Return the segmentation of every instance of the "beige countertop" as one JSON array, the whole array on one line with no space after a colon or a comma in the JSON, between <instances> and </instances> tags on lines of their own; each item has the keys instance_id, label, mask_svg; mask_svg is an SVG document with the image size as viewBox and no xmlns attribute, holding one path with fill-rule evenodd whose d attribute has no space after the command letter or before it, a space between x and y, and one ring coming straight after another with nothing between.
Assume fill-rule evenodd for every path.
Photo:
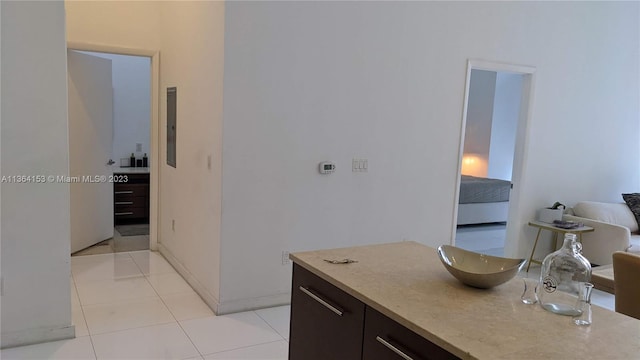
<instances>
[{"instance_id":1,"label":"beige countertop","mask_svg":"<svg viewBox=\"0 0 640 360\"><path fill-rule=\"evenodd\" d=\"M536 305L525 305L519 300L524 286L519 277L492 289L482 290L465 286L448 273L440 261L435 249L413 242L401 242L388 244L295 253L290 255L293 261L432 342L464 359L640 359L640 320L593 305L593 325L584 328L574 325L571 317L553 314ZM335 265L327 263L322 259L340 259L353 258L357 263Z\"/></svg>"},{"instance_id":2,"label":"beige countertop","mask_svg":"<svg viewBox=\"0 0 640 360\"><path fill-rule=\"evenodd\" d=\"M113 168L113 173L116 174L148 174L151 172L150 171L149 167L124 167L126 168L120 167L116 167L118 168Z\"/></svg>"}]
</instances>

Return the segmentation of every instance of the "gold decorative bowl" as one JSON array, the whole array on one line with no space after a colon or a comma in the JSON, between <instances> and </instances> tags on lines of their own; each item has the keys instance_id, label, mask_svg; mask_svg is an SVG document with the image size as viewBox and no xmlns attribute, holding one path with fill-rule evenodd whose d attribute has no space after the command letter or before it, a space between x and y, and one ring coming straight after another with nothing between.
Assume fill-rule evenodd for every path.
<instances>
[{"instance_id":1,"label":"gold decorative bowl","mask_svg":"<svg viewBox=\"0 0 640 360\"><path fill-rule=\"evenodd\" d=\"M515 259L486 255L447 245L441 245L437 250L440 259L445 267L456 279L469 286L485 289L494 287L504 283L512 279L525 264L526 259Z\"/></svg>"}]
</instances>

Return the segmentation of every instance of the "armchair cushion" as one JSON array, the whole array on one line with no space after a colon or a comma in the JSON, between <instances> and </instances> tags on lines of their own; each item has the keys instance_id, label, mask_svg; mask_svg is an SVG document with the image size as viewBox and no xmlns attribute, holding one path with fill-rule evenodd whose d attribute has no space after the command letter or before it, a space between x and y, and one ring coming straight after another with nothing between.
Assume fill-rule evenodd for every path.
<instances>
[{"instance_id":1,"label":"armchair cushion","mask_svg":"<svg viewBox=\"0 0 640 360\"><path fill-rule=\"evenodd\" d=\"M573 209L575 216L623 226L629 229L629 231L633 233L639 230L638 222L629 207L624 203L605 203L588 201L584 201L576 204Z\"/></svg>"},{"instance_id":2,"label":"armchair cushion","mask_svg":"<svg viewBox=\"0 0 640 360\"><path fill-rule=\"evenodd\" d=\"M616 251L627 251L630 245L630 235L629 228L619 225L597 220L593 220L589 218L565 215L564 219L570 221L580 222L586 225L594 228L594 232L588 232L582 234L583 255L593 264L602 265L612 264L612 254Z\"/></svg>"}]
</instances>

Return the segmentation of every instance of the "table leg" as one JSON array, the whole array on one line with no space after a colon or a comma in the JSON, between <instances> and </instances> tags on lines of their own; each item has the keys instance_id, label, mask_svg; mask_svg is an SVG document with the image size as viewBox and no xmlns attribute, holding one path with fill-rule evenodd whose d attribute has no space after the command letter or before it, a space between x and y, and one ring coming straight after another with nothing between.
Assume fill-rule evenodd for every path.
<instances>
[{"instance_id":1,"label":"table leg","mask_svg":"<svg viewBox=\"0 0 640 360\"><path fill-rule=\"evenodd\" d=\"M542 230L542 228L539 228L537 233L536 237L531 253L530 257L528 262L526 271L528 272L530 267L531 261L532 261L539 237Z\"/></svg>"}]
</instances>

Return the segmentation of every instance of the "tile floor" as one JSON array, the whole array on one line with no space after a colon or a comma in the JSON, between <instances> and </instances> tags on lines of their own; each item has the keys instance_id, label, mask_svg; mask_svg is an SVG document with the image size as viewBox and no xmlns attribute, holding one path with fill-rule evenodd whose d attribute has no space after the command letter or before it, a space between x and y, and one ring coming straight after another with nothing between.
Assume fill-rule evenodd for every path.
<instances>
[{"instance_id":1,"label":"tile floor","mask_svg":"<svg viewBox=\"0 0 640 360\"><path fill-rule=\"evenodd\" d=\"M506 224L483 224L481 225L470 225L458 227L456 234L456 246L469 250L495 256L504 256L504 247L506 235Z\"/></svg>"},{"instance_id":2,"label":"tile floor","mask_svg":"<svg viewBox=\"0 0 640 360\"><path fill-rule=\"evenodd\" d=\"M127 252L143 250L149 250L149 234L143 235L125 236L121 235L117 228L114 228L114 233L113 237L90 247L79 251L73 254L72 257L79 256L103 254L118 252ZM138 227L141 225L123 225L123 227Z\"/></svg>"},{"instance_id":3,"label":"tile floor","mask_svg":"<svg viewBox=\"0 0 640 360\"><path fill-rule=\"evenodd\" d=\"M76 327L76 339L52 342L2 350L0 354L1 359L287 359L290 305L220 316L216 316L165 259L159 254L147 250L71 257L71 273L72 320Z\"/></svg>"}]
</instances>

